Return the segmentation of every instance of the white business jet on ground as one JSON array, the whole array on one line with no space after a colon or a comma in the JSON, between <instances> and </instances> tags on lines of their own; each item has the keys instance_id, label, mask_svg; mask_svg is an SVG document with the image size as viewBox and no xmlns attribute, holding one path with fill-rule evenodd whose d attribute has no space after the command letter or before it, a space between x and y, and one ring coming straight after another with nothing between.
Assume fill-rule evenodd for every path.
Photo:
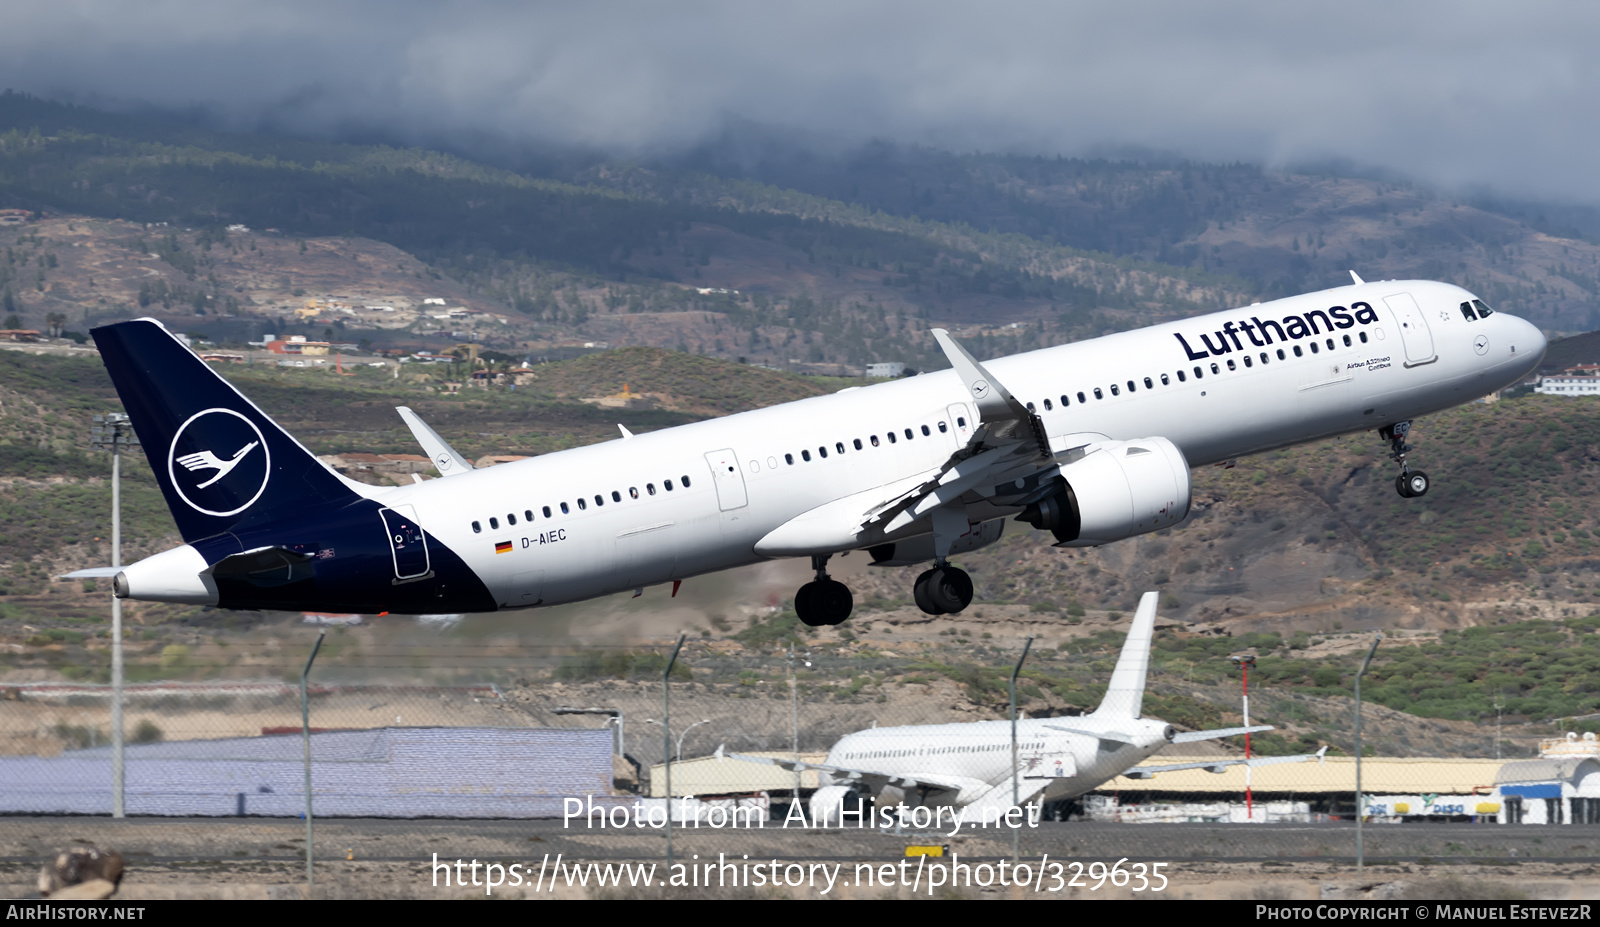
<instances>
[{"instance_id":1,"label":"white business jet on ground","mask_svg":"<svg viewBox=\"0 0 1600 927\"><path fill-rule=\"evenodd\" d=\"M973 600L973 583L949 558L996 541L1009 516L1049 533L1057 547L1094 546L1180 524L1190 509L1190 467L1355 431L1376 430L1391 446L1402 496L1426 494L1429 478L1406 464L1411 419L1474 399L1518 381L1539 363L1546 340L1532 324L1491 309L1459 286L1425 281L1360 282L1348 286L979 363L942 329L933 332L954 369L709 420L477 471L408 409L405 418L445 478L402 487L375 487L348 480L328 468L152 319L95 328L93 334L186 543L122 569L86 570L82 575L114 575L117 596L234 608L376 613L482 612L572 602L775 558L810 557L817 576L795 595L795 611L809 625L839 624L853 610L850 590L826 574L827 559L841 551L868 550L877 565L933 564L914 583L915 600L926 613L958 613Z\"/></svg>"},{"instance_id":2,"label":"white business jet on ground","mask_svg":"<svg viewBox=\"0 0 1600 927\"><path fill-rule=\"evenodd\" d=\"M869 795L878 807L896 805L949 809L928 819L994 824L1011 808L1077 797L1122 774L1144 779L1163 772L1201 768L1219 774L1229 765L1263 766L1321 760L1324 751L1301 755L1206 761L1133 768L1166 746L1272 730L1266 725L1178 733L1163 720L1142 717L1141 710L1159 593L1144 594L1101 703L1093 713L1078 717L1019 720L1016 724L1017 757L1013 758L1012 722L996 721L875 728L849 734L833 746L823 764L717 752L719 758L778 766L792 771L815 770L822 784L811 799L811 818L816 827L840 821L840 811L854 811L852 800Z\"/></svg>"}]
</instances>

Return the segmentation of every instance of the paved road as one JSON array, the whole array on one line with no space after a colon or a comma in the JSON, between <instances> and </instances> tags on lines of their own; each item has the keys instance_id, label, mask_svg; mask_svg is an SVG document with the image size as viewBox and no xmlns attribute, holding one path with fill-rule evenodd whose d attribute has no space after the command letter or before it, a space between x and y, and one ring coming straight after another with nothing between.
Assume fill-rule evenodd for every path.
<instances>
[{"instance_id":1,"label":"paved road","mask_svg":"<svg viewBox=\"0 0 1600 927\"><path fill-rule=\"evenodd\" d=\"M665 830L648 828L563 827L561 821L330 819L315 823L315 841L319 858L397 859L466 858L538 861L545 853L579 859L665 857ZM1021 834L1021 853L1035 858L1048 852L1053 859L1216 860L1338 860L1354 858L1354 823L1282 824L1134 824L1046 822ZM304 844L305 824L298 820L247 818L110 819L94 817L55 818L0 817L0 859L36 859L80 839L149 859L265 859L297 857ZM716 858L717 854L784 859L884 859L901 857L907 843L942 843L966 857L1010 856L1009 832L979 831L947 836L884 833L871 830L787 828L770 821L761 829L674 828L675 855ZM1401 824L1364 827L1368 859L1497 860L1600 860L1600 824L1556 827L1481 824Z\"/></svg>"}]
</instances>

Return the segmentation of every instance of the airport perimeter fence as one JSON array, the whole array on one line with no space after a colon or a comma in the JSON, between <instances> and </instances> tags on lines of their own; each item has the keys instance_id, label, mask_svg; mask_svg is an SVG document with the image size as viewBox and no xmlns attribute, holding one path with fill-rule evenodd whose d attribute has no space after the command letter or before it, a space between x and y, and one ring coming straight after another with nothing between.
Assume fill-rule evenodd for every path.
<instances>
[{"instance_id":1,"label":"airport perimeter fence","mask_svg":"<svg viewBox=\"0 0 1600 927\"><path fill-rule=\"evenodd\" d=\"M237 664L170 661L170 679L135 677L124 688L124 819L114 820L109 686L97 683L0 681L0 859L37 859L78 841L113 847L133 859L294 860L305 852L307 739L318 859L424 859L663 858L669 817L677 854L792 859L875 859L901 856L909 845L934 845L972 858L1010 856L1013 833L995 818L1009 805L1009 778L986 797L981 771L1008 768L1007 680L1017 654L971 642L963 650L990 665L977 670L848 642L807 652L771 640L754 645L695 638L685 647L662 695L669 645L614 648L478 644L364 650L335 635L311 672L308 688L309 739L303 736L299 676L310 647L262 646ZM1047 790L1083 771L1026 717L1054 716L1065 726L1099 694L1093 687L1071 692L1071 679L1104 679L1115 654L1038 651L1020 681L1019 791L1030 799L1017 836L1018 853L1062 859L1348 859L1355 855L1354 759L1348 754L1255 768L1198 768L1110 780L1086 795L1062 799ZM1368 859L1585 859L1600 856L1600 756L1580 737L1559 757L1515 760L1383 756L1364 762ZM1003 810L957 824L950 812L885 810L924 805L936 780L961 789L963 801ZM1202 744L1170 744L1145 762L1215 764L1239 754L1234 739L1225 750ZM899 774L875 804L847 779L814 766ZM1294 694L1253 693L1254 723L1307 710ZM1199 684L1151 675L1146 715ZM861 812L822 822L814 815L828 809ZM1327 729L1342 737L1350 724L1335 716Z\"/></svg>"}]
</instances>

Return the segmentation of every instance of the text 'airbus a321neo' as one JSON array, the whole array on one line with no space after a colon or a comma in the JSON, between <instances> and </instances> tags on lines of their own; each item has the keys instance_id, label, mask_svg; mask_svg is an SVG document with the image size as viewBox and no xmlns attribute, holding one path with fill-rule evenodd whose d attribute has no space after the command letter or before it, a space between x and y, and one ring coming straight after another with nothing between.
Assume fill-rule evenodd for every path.
<instances>
[{"instance_id":1,"label":"text 'airbus a321neo'","mask_svg":"<svg viewBox=\"0 0 1600 927\"><path fill-rule=\"evenodd\" d=\"M877 565L932 564L915 582L915 600L927 613L958 613L972 601L973 583L948 558L997 541L1008 516L1049 533L1058 547L1096 546L1180 524L1190 511L1190 467L1351 432L1375 429L1391 446L1402 496L1426 494L1429 478L1406 464L1411 419L1475 399L1518 381L1539 363L1546 340L1531 323L1491 309L1461 288L1433 281L1357 284L979 363L942 329L933 332L954 369L658 431L476 471L407 408L399 410L445 477L403 487L375 487L351 481L328 468L152 319L112 324L92 332L186 543L120 570L113 586L120 597L231 608L355 612L479 612L571 602L775 558L809 557L817 575L795 595L795 610L807 625L839 624L852 612L852 593L824 571L832 554L865 549Z\"/></svg>"}]
</instances>

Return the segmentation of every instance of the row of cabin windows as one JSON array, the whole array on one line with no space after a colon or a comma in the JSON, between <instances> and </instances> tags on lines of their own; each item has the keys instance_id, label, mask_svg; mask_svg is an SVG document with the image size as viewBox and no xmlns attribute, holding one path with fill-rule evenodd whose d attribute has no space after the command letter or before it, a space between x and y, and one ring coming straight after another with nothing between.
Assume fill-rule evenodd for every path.
<instances>
[{"instance_id":1,"label":"row of cabin windows","mask_svg":"<svg viewBox=\"0 0 1600 927\"><path fill-rule=\"evenodd\" d=\"M1259 361L1264 367L1272 360L1268 351L1261 351L1259 355ZM1306 344L1313 355L1323 350L1317 341L1313 340ZM1203 379L1206 370L1198 365L1192 369L1195 380ZM1126 389L1130 394L1137 391L1138 384L1135 379L1126 380ZM1243 366L1250 369L1256 363L1247 352L1242 358ZM1326 350L1335 351L1337 347L1334 337L1325 338ZM1070 404L1069 394L1062 394L1059 398L1060 408L1067 408ZM1290 348L1295 357L1304 357L1304 351L1299 343ZM1216 376L1222 372L1222 366L1214 362L1208 365L1211 373ZM1109 387L1110 396L1120 396L1122 387L1112 383ZM1106 397L1100 387L1093 387L1092 394L1097 401ZM1047 398L1043 400L1043 410L1050 411L1056 407L1052 399ZM1275 353L1278 360L1287 360L1288 355L1284 348L1276 348ZM1154 389L1155 381L1150 377L1144 377L1142 381L1145 389ZM1086 403L1088 398L1083 390L1075 393L1078 404ZM1180 369L1175 372L1178 382L1186 382L1188 377L1184 370ZM1352 347L1355 343L1348 333L1342 336L1344 347ZM1225 361L1227 370L1238 370L1237 362L1230 358ZM1158 377L1162 386L1170 385L1169 375L1164 373ZM1360 343L1368 343L1368 337L1364 331L1357 334ZM1031 401L1027 406L1030 413L1037 410ZM1463 303L1462 308L1465 313L1468 304Z\"/></svg>"},{"instance_id":2,"label":"row of cabin windows","mask_svg":"<svg viewBox=\"0 0 1600 927\"><path fill-rule=\"evenodd\" d=\"M1008 750L1013 746L1009 743L1000 743L969 745L953 745L930 748L924 747L905 749L863 751L848 754L845 759L865 759L888 758L915 755L919 753L928 754L973 753ZM1036 749L1044 747L1042 743L1021 743L1017 745L1019 749Z\"/></svg>"},{"instance_id":3,"label":"row of cabin windows","mask_svg":"<svg viewBox=\"0 0 1600 927\"><path fill-rule=\"evenodd\" d=\"M508 513L505 517L507 527L518 525L518 516L514 513ZM606 502L604 494L597 494L592 497L595 508L602 507ZM536 519L533 509L527 509L521 516L527 523L531 523ZM652 496L657 495L657 486L653 483L645 483L645 494ZM587 510L589 503L583 496L576 499L577 509L581 511ZM490 530L497 530L501 527L498 517L489 517L488 522ZM636 487L630 487L627 491L628 497L635 500L640 498L640 490ZM624 495L619 491L614 490L610 492L611 501L620 503ZM667 492L674 491L674 483L670 478L663 481L662 488ZM571 510L568 502L563 501L558 504L561 514L570 514ZM548 519L554 516L551 506L546 505L541 508L542 515ZM679 478L683 487L688 488L692 485L689 475L683 475ZM483 531L481 521L472 521L471 526L475 534Z\"/></svg>"},{"instance_id":4,"label":"row of cabin windows","mask_svg":"<svg viewBox=\"0 0 1600 927\"><path fill-rule=\"evenodd\" d=\"M845 442L839 441L832 447L835 454L842 455L847 452ZM851 440L851 445L856 451L864 450L865 445L860 437ZM891 430L884 434L889 444L895 444L899 440L895 432ZM867 440L873 448L881 446L879 435L870 435ZM941 434L948 433L949 427L945 421L938 421L935 426ZM829 448L824 445L817 448L817 453L823 460L829 456ZM904 440L914 440L915 432L911 427L903 429ZM812 460L811 450L802 450L799 455L802 461L808 462ZM923 436L931 436L933 430L924 423L919 430ZM795 456L791 453L784 453L784 460L789 465L795 465ZM967 426L964 417L957 417L958 428Z\"/></svg>"}]
</instances>

